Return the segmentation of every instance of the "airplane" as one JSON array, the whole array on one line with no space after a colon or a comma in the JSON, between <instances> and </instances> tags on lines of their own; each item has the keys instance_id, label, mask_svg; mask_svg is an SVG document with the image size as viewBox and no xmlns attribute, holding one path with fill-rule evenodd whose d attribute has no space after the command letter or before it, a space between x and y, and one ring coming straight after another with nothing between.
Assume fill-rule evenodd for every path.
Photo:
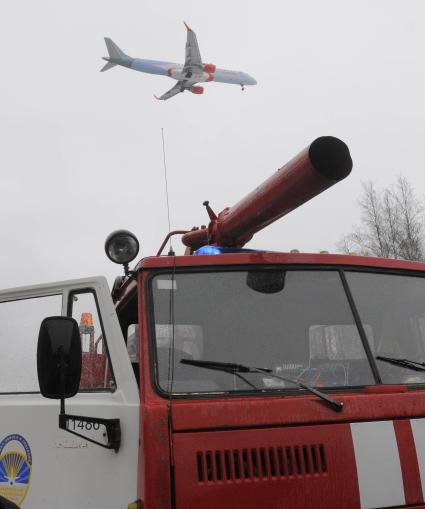
<instances>
[{"instance_id":1,"label":"airplane","mask_svg":"<svg viewBox=\"0 0 425 509\"><path fill-rule=\"evenodd\" d=\"M159 75L166 75L178 81L170 90L159 97L154 97L159 100L167 100L174 96L187 90L195 94L201 94L205 91L202 86L198 86L195 84L214 81L217 82L240 85L243 91L246 85L256 85L257 81L245 72L221 69L217 68L215 64L204 64L202 61L195 32L184 22L187 30L186 52L184 64L152 60L133 58L124 53L110 38L104 37L109 55L109 57L101 57L107 62L101 70L103 72L118 65L142 72Z\"/></svg>"}]
</instances>

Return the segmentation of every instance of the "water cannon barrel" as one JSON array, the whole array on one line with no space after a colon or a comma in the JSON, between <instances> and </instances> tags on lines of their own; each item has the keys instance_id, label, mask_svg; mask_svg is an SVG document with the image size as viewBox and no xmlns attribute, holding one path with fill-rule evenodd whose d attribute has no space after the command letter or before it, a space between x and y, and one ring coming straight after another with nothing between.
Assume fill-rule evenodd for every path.
<instances>
[{"instance_id":1,"label":"water cannon barrel","mask_svg":"<svg viewBox=\"0 0 425 509\"><path fill-rule=\"evenodd\" d=\"M298 207L349 175L352 168L352 161L349 150L346 144L337 138L328 136L317 138L305 149L244 198L232 207L224 209L216 218L212 217L208 228L194 230L187 233L182 237L182 242L193 250L207 244L211 244L229 247L241 247L252 238L254 234Z\"/></svg>"}]
</instances>

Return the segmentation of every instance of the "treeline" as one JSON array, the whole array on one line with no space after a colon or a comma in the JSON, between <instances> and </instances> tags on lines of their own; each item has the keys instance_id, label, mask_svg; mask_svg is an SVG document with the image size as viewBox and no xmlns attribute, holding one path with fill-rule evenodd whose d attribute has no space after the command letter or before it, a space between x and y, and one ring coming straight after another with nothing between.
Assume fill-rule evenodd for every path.
<instances>
[{"instance_id":1,"label":"treeline","mask_svg":"<svg viewBox=\"0 0 425 509\"><path fill-rule=\"evenodd\" d=\"M399 176L395 184L388 188L380 189L371 181L365 182L362 189L362 194L359 202L361 213L360 224L350 233L342 238L338 244L338 249L345 253L353 252L361 255L410 260L425 260L424 202L417 197L412 186L404 176Z\"/></svg>"}]
</instances>

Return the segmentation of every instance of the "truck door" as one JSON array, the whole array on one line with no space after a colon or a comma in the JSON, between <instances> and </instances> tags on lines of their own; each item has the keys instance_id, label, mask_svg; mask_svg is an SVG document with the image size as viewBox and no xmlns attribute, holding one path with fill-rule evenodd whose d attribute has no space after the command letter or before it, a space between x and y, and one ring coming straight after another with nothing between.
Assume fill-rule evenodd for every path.
<instances>
[{"instance_id":1,"label":"truck door","mask_svg":"<svg viewBox=\"0 0 425 509\"><path fill-rule=\"evenodd\" d=\"M137 467L139 432L139 397L137 385L111 298L106 280L100 277L10 290L0 292L0 495L27 509L48 509L59 507L63 509L92 508L116 509L125 507L137 498ZM79 394L65 402L67 414L98 418L119 419L122 439L119 451L107 449L58 428L59 401L42 398L38 388L36 351L40 323L46 316L72 315L79 323L83 353L83 368ZM73 425L79 433L102 442L102 437L95 434L101 428L76 420Z\"/></svg>"}]
</instances>

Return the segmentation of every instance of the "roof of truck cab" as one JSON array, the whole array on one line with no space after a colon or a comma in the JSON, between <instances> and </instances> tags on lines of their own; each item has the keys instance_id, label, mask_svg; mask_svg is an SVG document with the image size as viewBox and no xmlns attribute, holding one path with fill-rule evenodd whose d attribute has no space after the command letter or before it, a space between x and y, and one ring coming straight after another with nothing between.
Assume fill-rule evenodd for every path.
<instances>
[{"instance_id":1,"label":"roof of truck cab","mask_svg":"<svg viewBox=\"0 0 425 509\"><path fill-rule=\"evenodd\" d=\"M373 268L393 270L407 270L416 272L425 272L425 262L420 262L353 255L320 253L292 253L261 251L250 251L248 252L219 254L209 255L200 255L147 257L140 260L135 267L135 272L146 270L184 268L216 267L246 265L276 265L299 266L305 265L324 266L344 266L352 268ZM118 307L125 299L136 290L136 280L131 276L123 284L115 301Z\"/></svg>"},{"instance_id":2,"label":"roof of truck cab","mask_svg":"<svg viewBox=\"0 0 425 509\"><path fill-rule=\"evenodd\" d=\"M149 257L143 259L137 264L136 269L138 270L175 267L191 267L256 264L261 265L277 264L292 265L329 265L352 266L382 268L421 271L425 271L425 263L411 261L370 257L366 257L354 255L319 253L288 253L263 251L253 252L232 253L207 255L173 256Z\"/></svg>"}]
</instances>

